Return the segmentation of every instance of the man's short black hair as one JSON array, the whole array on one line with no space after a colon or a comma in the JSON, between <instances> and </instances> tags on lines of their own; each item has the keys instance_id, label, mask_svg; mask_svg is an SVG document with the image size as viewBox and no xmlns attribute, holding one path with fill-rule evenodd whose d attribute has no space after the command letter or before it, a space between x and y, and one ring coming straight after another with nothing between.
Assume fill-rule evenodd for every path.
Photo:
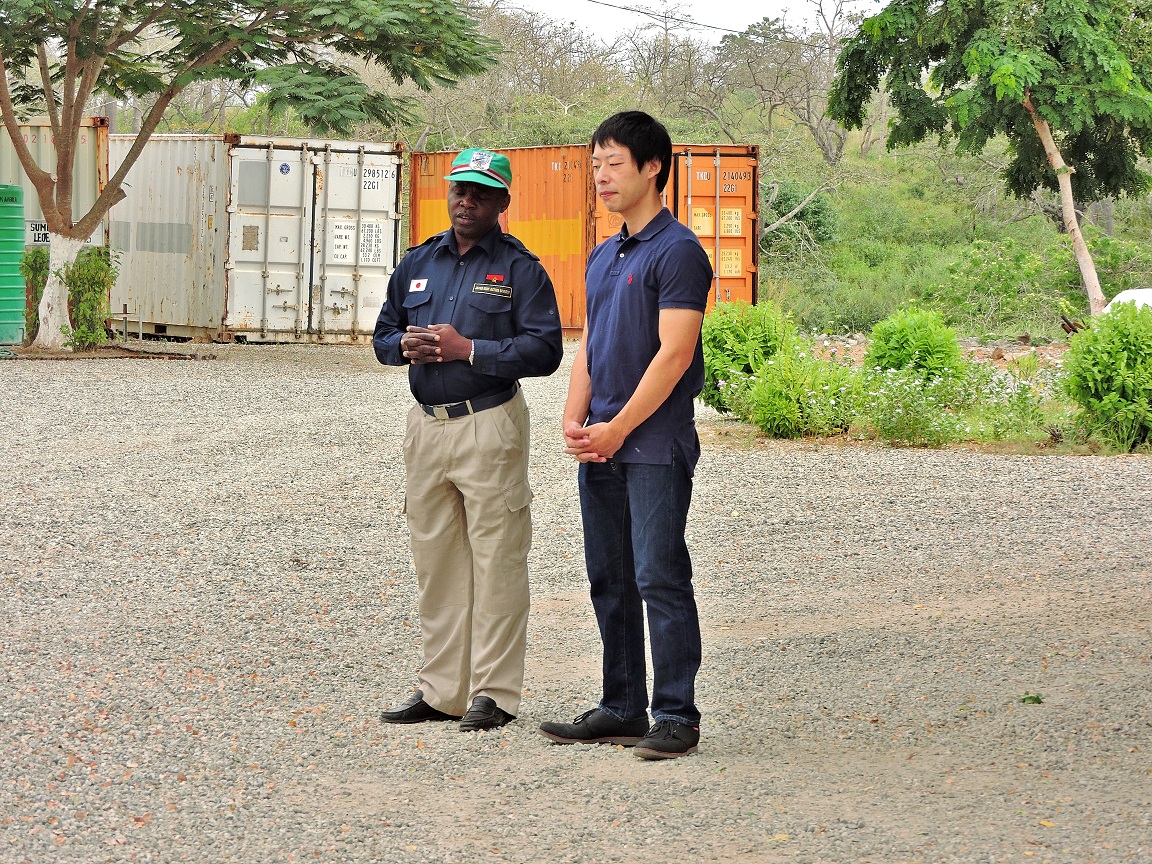
<instances>
[{"instance_id":1,"label":"man's short black hair","mask_svg":"<svg viewBox=\"0 0 1152 864\"><path fill-rule=\"evenodd\" d=\"M667 184L672 162L672 144L668 131L662 123L642 111L626 111L615 114L601 123L592 137L592 147L604 146L611 142L628 148L638 169L655 159L660 161L661 169L656 179L657 191L662 192Z\"/></svg>"}]
</instances>

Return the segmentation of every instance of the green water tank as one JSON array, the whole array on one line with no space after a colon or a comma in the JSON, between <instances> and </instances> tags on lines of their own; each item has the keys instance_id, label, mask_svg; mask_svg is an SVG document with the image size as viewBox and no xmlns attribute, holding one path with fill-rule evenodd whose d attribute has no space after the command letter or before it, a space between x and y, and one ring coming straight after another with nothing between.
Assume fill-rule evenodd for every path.
<instances>
[{"instance_id":1,"label":"green water tank","mask_svg":"<svg viewBox=\"0 0 1152 864\"><path fill-rule=\"evenodd\" d=\"M0 344L20 344L25 338L25 283L20 271L20 264L24 249L25 231L23 205L23 188L16 185L0 185Z\"/></svg>"}]
</instances>

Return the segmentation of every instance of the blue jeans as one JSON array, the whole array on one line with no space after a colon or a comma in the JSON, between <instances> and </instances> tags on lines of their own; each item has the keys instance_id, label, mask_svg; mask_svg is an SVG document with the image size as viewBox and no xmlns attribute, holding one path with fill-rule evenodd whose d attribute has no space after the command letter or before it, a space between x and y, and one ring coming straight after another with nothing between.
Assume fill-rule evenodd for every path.
<instances>
[{"instance_id":1,"label":"blue jeans","mask_svg":"<svg viewBox=\"0 0 1152 864\"><path fill-rule=\"evenodd\" d=\"M684 536L693 482L678 451L670 466L614 462L580 464L579 485L586 561L592 602L603 642L603 696L600 708L618 720L627 721L646 717L648 702L643 624L646 606L653 663L653 686L651 709L653 720L669 719L697 727L701 718L694 702L694 681L701 662L701 637L692 584L692 567Z\"/></svg>"}]
</instances>

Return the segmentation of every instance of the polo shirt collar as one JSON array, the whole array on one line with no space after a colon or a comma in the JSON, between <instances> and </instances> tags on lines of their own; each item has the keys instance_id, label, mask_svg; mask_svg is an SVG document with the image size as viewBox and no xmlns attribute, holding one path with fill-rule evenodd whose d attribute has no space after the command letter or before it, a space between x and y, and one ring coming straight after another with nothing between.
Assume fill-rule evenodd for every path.
<instances>
[{"instance_id":1,"label":"polo shirt collar","mask_svg":"<svg viewBox=\"0 0 1152 864\"><path fill-rule=\"evenodd\" d=\"M489 257L494 257L503 233L501 226L497 224L474 245L483 248ZM453 228L449 228L442 236L436 247L437 251L445 249L458 257L458 248Z\"/></svg>"},{"instance_id":2,"label":"polo shirt collar","mask_svg":"<svg viewBox=\"0 0 1152 864\"><path fill-rule=\"evenodd\" d=\"M617 237L618 242L624 242L630 239L642 241L651 239L663 230L675 220L667 207L663 207L658 214L649 221L641 231L634 235L626 234L626 223L621 229Z\"/></svg>"}]
</instances>

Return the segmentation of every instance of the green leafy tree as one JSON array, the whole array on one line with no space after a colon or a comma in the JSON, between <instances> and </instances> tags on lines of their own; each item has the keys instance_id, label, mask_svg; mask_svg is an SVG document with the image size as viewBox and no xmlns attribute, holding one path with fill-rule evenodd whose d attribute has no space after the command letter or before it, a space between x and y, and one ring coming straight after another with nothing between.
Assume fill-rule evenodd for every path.
<instances>
[{"instance_id":1,"label":"green leafy tree","mask_svg":"<svg viewBox=\"0 0 1152 864\"><path fill-rule=\"evenodd\" d=\"M830 99L830 114L850 128L862 127L872 94L883 86L897 115L890 128L888 147L910 145L935 135L963 152L980 153L992 136L1006 135L1014 152L1004 175L1010 192L1023 198L1040 186L1059 190L1064 225L1071 238L1092 314L1100 313L1105 303L1092 259L1079 229L1074 203L1147 190L1150 177L1137 166L1140 155L1152 155L1152 4L1146 0L956 0L893 0L881 13L866 19L841 53Z\"/></svg>"},{"instance_id":2,"label":"green leafy tree","mask_svg":"<svg viewBox=\"0 0 1152 864\"><path fill-rule=\"evenodd\" d=\"M479 34L474 21L448 0L355 0L343 4L320 0L54 0L5 0L0 9L0 112L21 164L35 188L52 238L49 277L39 311L41 326L35 345L60 348L68 322L66 290L60 274L111 207L125 196L120 185L174 98L192 83L220 80L263 91L272 109L292 106L310 127L341 132L362 120L386 120L405 115L408 105L368 86L350 67L353 60L367 61L384 69L397 82L409 81L424 89L483 71L491 65L498 45ZM89 212L74 220L72 174L80 126L90 100L97 92L149 104L135 141ZM58 156L55 171L41 170L19 133L19 115L32 111L48 114Z\"/></svg>"}]
</instances>

